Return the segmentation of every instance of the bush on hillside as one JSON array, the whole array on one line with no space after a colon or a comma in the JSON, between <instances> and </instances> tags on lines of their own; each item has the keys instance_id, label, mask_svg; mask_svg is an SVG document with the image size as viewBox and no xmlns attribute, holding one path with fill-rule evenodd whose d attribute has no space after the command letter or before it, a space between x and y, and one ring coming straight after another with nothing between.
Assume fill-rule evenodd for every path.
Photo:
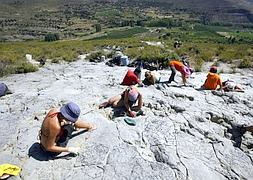
<instances>
[{"instance_id":1,"label":"bush on hillside","mask_svg":"<svg viewBox=\"0 0 253 180\"><path fill-rule=\"evenodd\" d=\"M159 20L155 20L147 21L145 24L146 26L151 27L169 27L167 28L174 27L180 27L182 26L182 22L180 21L176 21L172 19L157 19Z\"/></svg>"},{"instance_id":2,"label":"bush on hillside","mask_svg":"<svg viewBox=\"0 0 253 180\"><path fill-rule=\"evenodd\" d=\"M248 59L243 59L240 63L238 67L241 68L248 68L252 67L252 64L250 60Z\"/></svg>"},{"instance_id":3,"label":"bush on hillside","mask_svg":"<svg viewBox=\"0 0 253 180\"><path fill-rule=\"evenodd\" d=\"M59 40L59 35L54 33L48 33L47 35L46 33L44 40L48 42L56 41Z\"/></svg>"},{"instance_id":4,"label":"bush on hillside","mask_svg":"<svg viewBox=\"0 0 253 180\"><path fill-rule=\"evenodd\" d=\"M19 64L15 66L15 73L19 74L21 73L25 73L34 72L38 70L38 68L29 63L24 62L24 63Z\"/></svg>"},{"instance_id":5,"label":"bush on hillside","mask_svg":"<svg viewBox=\"0 0 253 180\"><path fill-rule=\"evenodd\" d=\"M96 32L101 32L102 29L101 24L96 24L95 26Z\"/></svg>"},{"instance_id":6,"label":"bush on hillside","mask_svg":"<svg viewBox=\"0 0 253 180\"><path fill-rule=\"evenodd\" d=\"M106 55L103 51L96 51L98 52L94 52L90 54L86 57L87 60L92 61L97 60L101 58L101 56Z\"/></svg>"},{"instance_id":7,"label":"bush on hillside","mask_svg":"<svg viewBox=\"0 0 253 180\"><path fill-rule=\"evenodd\" d=\"M203 64L204 62L204 60L200 58L201 59L197 59L195 62L195 64L194 68L196 72L200 72Z\"/></svg>"}]
</instances>

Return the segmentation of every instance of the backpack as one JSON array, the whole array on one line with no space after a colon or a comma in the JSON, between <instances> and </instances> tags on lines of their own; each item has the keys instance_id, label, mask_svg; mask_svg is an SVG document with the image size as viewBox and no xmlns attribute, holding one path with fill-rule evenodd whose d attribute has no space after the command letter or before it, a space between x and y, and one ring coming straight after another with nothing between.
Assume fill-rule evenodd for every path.
<instances>
[{"instance_id":1,"label":"backpack","mask_svg":"<svg viewBox=\"0 0 253 180\"><path fill-rule=\"evenodd\" d=\"M11 92L8 88L6 84L2 83L0 83L0 97L6 95L7 94L11 94Z\"/></svg>"}]
</instances>

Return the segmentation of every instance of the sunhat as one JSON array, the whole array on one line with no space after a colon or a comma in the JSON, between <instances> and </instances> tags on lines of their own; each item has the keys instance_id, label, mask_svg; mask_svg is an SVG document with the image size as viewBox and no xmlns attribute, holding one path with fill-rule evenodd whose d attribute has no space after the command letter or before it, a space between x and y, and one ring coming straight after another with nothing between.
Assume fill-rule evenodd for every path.
<instances>
[{"instance_id":1,"label":"sunhat","mask_svg":"<svg viewBox=\"0 0 253 180\"><path fill-rule=\"evenodd\" d=\"M68 120L72 122L76 122L79 116L81 111L78 105L72 102L70 102L60 108L60 111L63 116Z\"/></svg>"},{"instance_id":2,"label":"sunhat","mask_svg":"<svg viewBox=\"0 0 253 180\"><path fill-rule=\"evenodd\" d=\"M137 100L138 96L138 92L136 88L131 88L131 89L128 94L128 100L132 102L135 102Z\"/></svg>"}]
</instances>

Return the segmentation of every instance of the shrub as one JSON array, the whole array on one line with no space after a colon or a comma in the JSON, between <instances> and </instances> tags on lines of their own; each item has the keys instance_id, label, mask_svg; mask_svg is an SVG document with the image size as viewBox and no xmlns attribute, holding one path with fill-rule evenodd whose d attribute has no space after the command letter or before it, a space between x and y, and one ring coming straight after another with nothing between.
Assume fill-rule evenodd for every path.
<instances>
[{"instance_id":1,"label":"shrub","mask_svg":"<svg viewBox=\"0 0 253 180\"><path fill-rule=\"evenodd\" d=\"M200 72L203 64L204 62L204 60L202 59L197 59L195 62L195 67L194 68L196 72Z\"/></svg>"},{"instance_id":2,"label":"shrub","mask_svg":"<svg viewBox=\"0 0 253 180\"><path fill-rule=\"evenodd\" d=\"M23 62L25 63L22 63L16 66L15 69L15 73L19 73L17 74L21 73L25 73L34 72L38 70L38 68L29 63Z\"/></svg>"},{"instance_id":3,"label":"shrub","mask_svg":"<svg viewBox=\"0 0 253 180\"><path fill-rule=\"evenodd\" d=\"M48 42L56 41L59 40L59 35L54 33L48 33L47 35L46 33L44 40Z\"/></svg>"},{"instance_id":4,"label":"shrub","mask_svg":"<svg viewBox=\"0 0 253 180\"><path fill-rule=\"evenodd\" d=\"M96 51L98 52L94 52L87 56L86 59L90 61L98 59L100 59L101 56L106 54L102 51Z\"/></svg>"},{"instance_id":5,"label":"shrub","mask_svg":"<svg viewBox=\"0 0 253 180\"><path fill-rule=\"evenodd\" d=\"M96 24L96 26L95 24L96 32L101 32L102 29L100 24Z\"/></svg>"},{"instance_id":6,"label":"shrub","mask_svg":"<svg viewBox=\"0 0 253 180\"><path fill-rule=\"evenodd\" d=\"M240 68L250 68L252 65L251 61L248 59L244 59L240 62L239 67Z\"/></svg>"}]
</instances>

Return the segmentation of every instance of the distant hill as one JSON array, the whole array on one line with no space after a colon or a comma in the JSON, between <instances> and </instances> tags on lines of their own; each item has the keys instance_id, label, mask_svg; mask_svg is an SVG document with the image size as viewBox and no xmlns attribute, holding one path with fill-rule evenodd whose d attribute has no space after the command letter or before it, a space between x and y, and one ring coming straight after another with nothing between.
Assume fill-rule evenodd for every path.
<instances>
[{"instance_id":1,"label":"distant hill","mask_svg":"<svg viewBox=\"0 0 253 180\"><path fill-rule=\"evenodd\" d=\"M48 32L61 33L63 37L73 36L77 33L88 34L94 32L97 23L101 24L103 28L124 26L129 25L139 25L151 19L163 17L172 17L181 21L196 22L206 24L241 25L248 25L252 26L253 22L253 0L232 0L148 0L0 0L0 37L14 38L28 39L42 37Z\"/></svg>"}]
</instances>

